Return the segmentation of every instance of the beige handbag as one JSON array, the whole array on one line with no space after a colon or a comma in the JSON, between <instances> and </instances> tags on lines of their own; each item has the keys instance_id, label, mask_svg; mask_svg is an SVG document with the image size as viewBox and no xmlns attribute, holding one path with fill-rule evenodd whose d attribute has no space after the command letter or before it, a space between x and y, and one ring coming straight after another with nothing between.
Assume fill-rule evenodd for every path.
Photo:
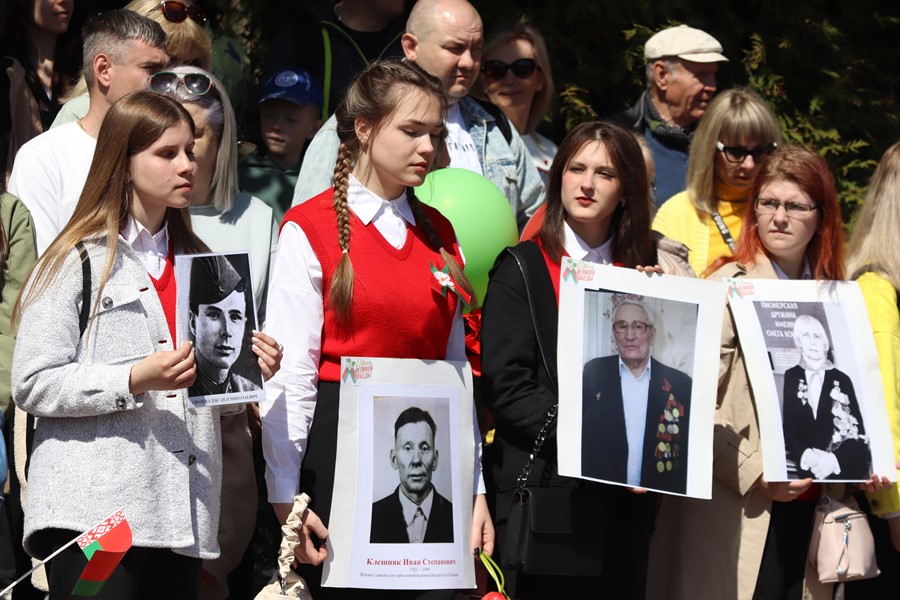
<instances>
[{"instance_id":1,"label":"beige handbag","mask_svg":"<svg viewBox=\"0 0 900 600\"><path fill-rule=\"evenodd\" d=\"M310 499L307 494L303 493L294 497L294 504L286 523L282 526L283 538L279 549L278 570L274 579L257 594L254 600L313 600L304 579L291 568L295 558L294 550L299 541L298 531L302 524L302 516L308 505Z\"/></svg>"},{"instance_id":2,"label":"beige handbag","mask_svg":"<svg viewBox=\"0 0 900 600\"><path fill-rule=\"evenodd\" d=\"M820 499L816 508L814 527L807 560L817 570L820 583L835 583L874 578L880 574L875 555L874 539L865 514L852 496L840 500L824 494Z\"/></svg>"}]
</instances>

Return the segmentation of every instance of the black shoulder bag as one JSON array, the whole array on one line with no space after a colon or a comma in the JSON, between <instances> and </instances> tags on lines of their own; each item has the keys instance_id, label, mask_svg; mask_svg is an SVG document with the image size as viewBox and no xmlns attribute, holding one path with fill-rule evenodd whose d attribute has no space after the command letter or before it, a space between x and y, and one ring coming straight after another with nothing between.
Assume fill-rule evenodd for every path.
<instances>
[{"instance_id":1,"label":"black shoulder bag","mask_svg":"<svg viewBox=\"0 0 900 600\"><path fill-rule=\"evenodd\" d=\"M501 560L504 567L536 575L595 576L601 575L606 522L603 518L607 496L599 484L579 480L570 485L550 485L528 482L528 476L557 415L558 402L548 410L544 424L536 438L528 460L519 476L511 503L506 536L501 549ZM533 243L525 242L506 250L516 259L523 276L534 328L543 363L553 383L557 382L555 344L550 343L555 336L558 310L552 284L540 249ZM539 287L532 277L547 279ZM547 323L547 314L553 317L553 323ZM548 329L554 333L553 337L548 336Z\"/></svg>"}]
</instances>

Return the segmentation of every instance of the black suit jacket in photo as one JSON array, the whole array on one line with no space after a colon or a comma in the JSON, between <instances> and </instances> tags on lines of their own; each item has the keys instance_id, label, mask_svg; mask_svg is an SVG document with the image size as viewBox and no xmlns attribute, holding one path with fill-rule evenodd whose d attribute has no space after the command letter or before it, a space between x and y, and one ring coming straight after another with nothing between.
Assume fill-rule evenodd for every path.
<instances>
[{"instance_id":1,"label":"black suit jacket in photo","mask_svg":"<svg viewBox=\"0 0 900 600\"><path fill-rule=\"evenodd\" d=\"M651 376L648 389L648 405L643 445L643 455L640 486L648 488L678 493L686 493L690 406L692 380L687 374L663 364L651 357ZM619 356L614 355L593 359L585 364L583 375L582 452L582 476L622 483L627 483L628 446L619 369ZM670 400L683 407L677 418L671 413Z\"/></svg>"},{"instance_id":2,"label":"black suit jacket in photo","mask_svg":"<svg viewBox=\"0 0 900 600\"><path fill-rule=\"evenodd\" d=\"M399 496L399 485L390 495L375 502L372 506L372 516L370 536L370 543L410 543L407 526ZM430 516L428 515L423 543L453 543L453 511L451 502L437 493L436 489L432 488L433 499Z\"/></svg>"},{"instance_id":3,"label":"black suit jacket in photo","mask_svg":"<svg viewBox=\"0 0 900 600\"><path fill-rule=\"evenodd\" d=\"M836 388L848 396L850 413L857 420L858 434L864 435L865 431L859 407L852 382L846 374L836 368L826 369L816 414L813 418L812 408L799 397L799 389L801 380L807 387L805 369L798 364L785 371L783 393L783 428L787 458L796 464L799 478L814 477L812 472L801 469L800 462L805 450L811 448L827 451L835 431L832 392ZM871 454L868 445L862 440L846 440L833 452L837 458L842 472L830 475L827 479L852 480L864 480L870 477Z\"/></svg>"}]
</instances>

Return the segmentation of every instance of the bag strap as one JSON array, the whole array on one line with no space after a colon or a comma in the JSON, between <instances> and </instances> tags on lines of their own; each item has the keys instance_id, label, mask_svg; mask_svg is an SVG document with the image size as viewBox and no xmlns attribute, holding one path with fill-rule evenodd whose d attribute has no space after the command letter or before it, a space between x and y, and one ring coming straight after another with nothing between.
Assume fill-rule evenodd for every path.
<instances>
[{"instance_id":1,"label":"bag strap","mask_svg":"<svg viewBox=\"0 0 900 600\"><path fill-rule=\"evenodd\" d=\"M82 274L83 278L82 301L81 307L79 313L79 322L80 336L83 336L88 324L90 312L91 276L90 258L83 241L78 241L75 246L80 255L82 263ZM24 470L26 477L28 476L33 445L34 433L36 426L36 417L29 412L26 416L26 460Z\"/></svg>"},{"instance_id":2,"label":"bag strap","mask_svg":"<svg viewBox=\"0 0 900 600\"><path fill-rule=\"evenodd\" d=\"M733 254L736 248L736 244L722 216L716 210L711 215L723 239L730 249Z\"/></svg>"},{"instance_id":3,"label":"bag strap","mask_svg":"<svg viewBox=\"0 0 900 600\"><path fill-rule=\"evenodd\" d=\"M83 283L81 308L79 314L79 323L80 335L84 335L88 323L90 312L91 286L91 268L89 255L83 242L79 241L75 246L79 253L81 258L82 268Z\"/></svg>"},{"instance_id":4,"label":"bag strap","mask_svg":"<svg viewBox=\"0 0 900 600\"><path fill-rule=\"evenodd\" d=\"M540 248L532 242L527 241L506 249L515 259L522 273L530 312L542 361L554 385L557 385L556 349L554 344L549 344L549 330L556 336L558 324L556 317L558 310L551 280ZM535 458L541 450L558 411L558 401L548 411L545 421L534 442L529 458L517 479L517 485L520 502L525 490L525 484L533 466ZM546 314L554 316L552 325L547 322ZM540 302L540 310L536 310L535 302ZM541 283L535 290L534 283ZM546 293L534 293L542 290ZM537 281L531 279L536 276Z\"/></svg>"}]
</instances>

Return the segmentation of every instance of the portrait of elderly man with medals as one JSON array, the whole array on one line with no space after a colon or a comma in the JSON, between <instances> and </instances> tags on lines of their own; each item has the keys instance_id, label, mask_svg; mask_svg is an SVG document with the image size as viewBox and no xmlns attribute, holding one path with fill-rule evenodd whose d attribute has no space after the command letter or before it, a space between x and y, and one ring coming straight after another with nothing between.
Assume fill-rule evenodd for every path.
<instances>
[{"instance_id":1,"label":"portrait of elderly man with medals","mask_svg":"<svg viewBox=\"0 0 900 600\"><path fill-rule=\"evenodd\" d=\"M612 314L612 329L616 354L592 359L585 364L583 372L582 476L639 487L683 494L687 489L688 430L692 380L688 374L664 364L650 355L657 335L652 312L640 298L629 296L618 302Z\"/></svg>"}]
</instances>

